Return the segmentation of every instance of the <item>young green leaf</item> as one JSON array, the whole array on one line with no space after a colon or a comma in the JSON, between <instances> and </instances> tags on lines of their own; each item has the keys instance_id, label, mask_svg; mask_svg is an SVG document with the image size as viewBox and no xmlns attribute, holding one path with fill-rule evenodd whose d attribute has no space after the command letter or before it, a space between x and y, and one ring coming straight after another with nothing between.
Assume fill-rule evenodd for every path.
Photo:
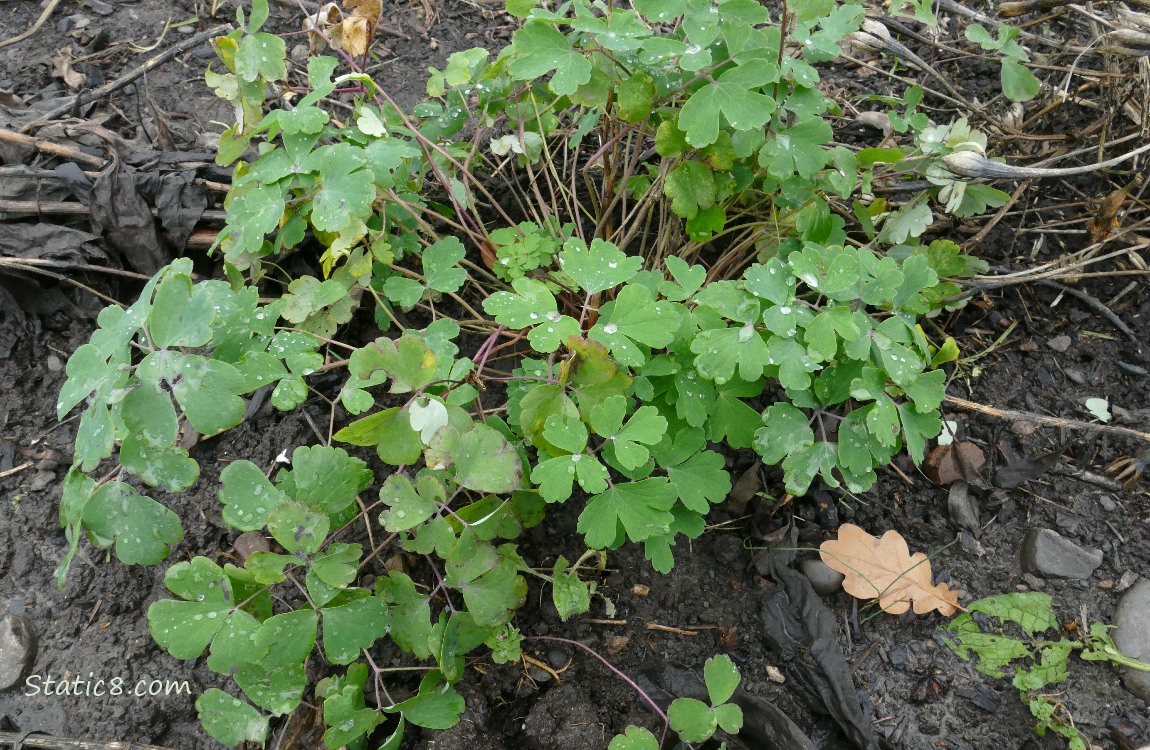
<instances>
[{"instance_id":1,"label":"young green leaf","mask_svg":"<svg viewBox=\"0 0 1150 750\"><path fill-rule=\"evenodd\" d=\"M485 425L476 423L464 433L451 426L442 429L438 432L426 452L426 459L430 468L439 469L454 465L456 482L462 487L482 492L504 493L519 488L522 472L522 464L516 451L499 432Z\"/></svg>"},{"instance_id":2,"label":"young green leaf","mask_svg":"<svg viewBox=\"0 0 1150 750\"><path fill-rule=\"evenodd\" d=\"M724 654L708 658L704 666L704 680L707 687L712 706L719 706L730 700L741 679L739 670L729 656Z\"/></svg>"},{"instance_id":3,"label":"young green leaf","mask_svg":"<svg viewBox=\"0 0 1150 750\"><path fill-rule=\"evenodd\" d=\"M103 485L94 491L83 508L82 522L101 547L108 547L115 543L115 552L118 559L127 564L154 564L165 558L171 547L182 539L183 535L178 516L152 499L138 494L134 488L122 482L114 481Z\"/></svg>"},{"instance_id":4,"label":"young green leaf","mask_svg":"<svg viewBox=\"0 0 1150 750\"><path fill-rule=\"evenodd\" d=\"M636 256L629 256L620 251L616 245L597 238L592 241L590 248L579 238L570 238L564 244L564 248L559 254L559 262L565 272L571 276L581 289L589 294L596 294L624 283L633 278L642 266L643 258Z\"/></svg>"},{"instance_id":5,"label":"young green leaf","mask_svg":"<svg viewBox=\"0 0 1150 750\"><path fill-rule=\"evenodd\" d=\"M342 605L323 609L323 641L325 654L329 660L336 664L349 664L357 658L361 650L370 649L378 639L386 635L388 631L388 610L382 600L375 596L367 596Z\"/></svg>"},{"instance_id":6,"label":"young green leaf","mask_svg":"<svg viewBox=\"0 0 1150 750\"><path fill-rule=\"evenodd\" d=\"M653 445L660 441L667 428L667 420L658 414L658 410L652 406L642 406L623 424L628 405L625 396L614 396L591 409L591 425L595 432L610 442L620 463L627 468L635 468L645 463L649 455L648 449L640 444Z\"/></svg>"},{"instance_id":7,"label":"young green leaf","mask_svg":"<svg viewBox=\"0 0 1150 750\"><path fill-rule=\"evenodd\" d=\"M556 561L553 572L553 601L561 619L565 621L573 615L587 612L590 607L590 595L586 584L580 580L576 570L567 571L568 562L564 556L560 555Z\"/></svg>"},{"instance_id":8,"label":"young green leaf","mask_svg":"<svg viewBox=\"0 0 1150 750\"><path fill-rule=\"evenodd\" d=\"M249 461L243 459L230 463L220 474L221 487L218 498L224 505L222 516L227 524L241 531L255 531L264 527L271 513L289 499L286 494L274 487L260 469Z\"/></svg>"},{"instance_id":9,"label":"young green leaf","mask_svg":"<svg viewBox=\"0 0 1150 750\"><path fill-rule=\"evenodd\" d=\"M268 717L261 714L250 704L234 697L217 688L210 688L195 701L197 713L207 733L222 744L232 747L248 741L262 745L266 742L269 729Z\"/></svg>"},{"instance_id":10,"label":"young green leaf","mask_svg":"<svg viewBox=\"0 0 1150 750\"><path fill-rule=\"evenodd\" d=\"M642 541L650 536L668 533L674 517L669 511L677 498L675 490L665 478L649 478L635 482L620 483L591 499L579 517L577 528L579 532L585 534L587 545L593 549L614 548L621 542L623 533L632 541Z\"/></svg>"},{"instance_id":11,"label":"young green leaf","mask_svg":"<svg viewBox=\"0 0 1150 750\"><path fill-rule=\"evenodd\" d=\"M779 70L777 65L760 58L755 58L731 68L706 85L694 92L681 108L678 126L686 135L687 143L696 148L702 148L716 142L719 133L720 115L737 131L761 128L770 118L776 107L775 99L756 90L765 85L779 80Z\"/></svg>"}]
</instances>

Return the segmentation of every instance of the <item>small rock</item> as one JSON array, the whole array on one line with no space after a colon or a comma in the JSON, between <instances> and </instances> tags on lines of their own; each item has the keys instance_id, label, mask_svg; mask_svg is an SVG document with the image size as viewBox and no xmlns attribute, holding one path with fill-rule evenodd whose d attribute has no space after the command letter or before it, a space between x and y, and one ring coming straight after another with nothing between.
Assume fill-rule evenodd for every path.
<instances>
[{"instance_id":1,"label":"small rock","mask_svg":"<svg viewBox=\"0 0 1150 750\"><path fill-rule=\"evenodd\" d=\"M1075 368L1064 368L1064 373L1068 379L1079 385L1086 385L1086 376L1082 371Z\"/></svg>"},{"instance_id":2,"label":"small rock","mask_svg":"<svg viewBox=\"0 0 1150 750\"><path fill-rule=\"evenodd\" d=\"M0 622L0 692L10 690L22 684L35 659L37 650L37 639L30 620L22 614L23 607L13 605L10 611Z\"/></svg>"},{"instance_id":3,"label":"small rock","mask_svg":"<svg viewBox=\"0 0 1150 750\"><path fill-rule=\"evenodd\" d=\"M266 552L270 551L270 544L267 538L262 532L250 531L239 535L234 543L234 548L240 559L245 561L253 554L257 552Z\"/></svg>"},{"instance_id":4,"label":"small rock","mask_svg":"<svg viewBox=\"0 0 1150 750\"><path fill-rule=\"evenodd\" d=\"M50 372L61 372L64 368L64 364L60 357L53 353L46 358L45 363Z\"/></svg>"},{"instance_id":5,"label":"small rock","mask_svg":"<svg viewBox=\"0 0 1150 750\"><path fill-rule=\"evenodd\" d=\"M1042 579L1028 573L1024 573L1022 578L1029 588L1035 590L1040 590L1046 587L1046 582Z\"/></svg>"},{"instance_id":6,"label":"small rock","mask_svg":"<svg viewBox=\"0 0 1150 750\"><path fill-rule=\"evenodd\" d=\"M188 35L192 35L195 31L195 27L191 25L182 25L177 28L177 32L181 34Z\"/></svg>"},{"instance_id":7,"label":"small rock","mask_svg":"<svg viewBox=\"0 0 1150 750\"><path fill-rule=\"evenodd\" d=\"M536 666L533 665L528 668L528 674L531 679L538 683L545 683L551 681L552 677L550 673Z\"/></svg>"},{"instance_id":8,"label":"small rock","mask_svg":"<svg viewBox=\"0 0 1150 750\"><path fill-rule=\"evenodd\" d=\"M799 567L801 572L807 577L815 591L821 596L829 596L839 591L845 576L834 570L818 559L808 559L800 562Z\"/></svg>"},{"instance_id":9,"label":"small rock","mask_svg":"<svg viewBox=\"0 0 1150 750\"><path fill-rule=\"evenodd\" d=\"M634 584L630 589L631 593L636 596L646 598L650 593L650 587L645 584Z\"/></svg>"},{"instance_id":10,"label":"small rock","mask_svg":"<svg viewBox=\"0 0 1150 750\"><path fill-rule=\"evenodd\" d=\"M1075 534L1079 525L1079 518L1074 514L1058 511L1055 517L1055 522L1058 527L1069 534Z\"/></svg>"},{"instance_id":11,"label":"small rock","mask_svg":"<svg viewBox=\"0 0 1150 750\"><path fill-rule=\"evenodd\" d=\"M1071 337L1067 335L1062 335L1051 338L1047 341L1047 345L1053 350L1062 353L1067 351L1070 347L1072 343Z\"/></svg>"},{"instance_id":12,"label":"small rock","mask_svg":"<svg viewBox=\"0 0 1150 750\"><path fill-rule=\"evenodd\" d=\"M82 6L99 15L104 16L110 15L116 10L114 6L101 0L85 0Z\"/></svg>"},{"instance_id":13,"label":"small rock","mask_svg":"<svg viewBox=\"0 0 1150 750\"><path fill-rule=\"evenodd\" d=\"M56 476L54 472L50 471L37 471L29 483L29 489L32 491L39 491L46 488L56 481Z\"/></svg>"},{"instance_id":14,"label":"small rock","mask_svg":"<svg viewBox=\"0 0 1150 750\"><path fill-rule=\"evenodd\" d=\"M1125 593L1119 605L1115 621L1116 628L1113 633L1115 644L1124 654L1141 661L1150 662L1150 579L1144 578ZM1123 667L1121 669L1126 687L1133 693L1144 700L1150 701L1150 672Z\"/></svg>"},{"instance_id":15,"label":"small rock","mask_svg":"<svg viewBox=\"0 0 1150 750\"><path fill-rule=\"evenodd\" d=\"M569 654L564 650L559 648L550 648L547 653L547 660L551 667L557 670L564 668L568 663L570 659Z\"/></svg>"},{"instance_id":16,"label":"small rock","mask_svg":"<svg viewBox=\"0 0 1150 750\"><path fill-rule=\"evenodd\" d=\"M1013 421L1011 428L1014 433L1023 437L1027 437L1033 434L1037 431L1038 427L1036 423L1026 420L1019 420L1014 422Z\"/></svg>"},{"instance_id":17,"label":"small rock","mask_svg":"<svg viewBox=\"0 0 1150 750\"><path fill-rule=\"evenodd\" d=\"M948 497L948 511L951 523L960 530L968 530L976 536L981 532L978 510L974 500L969 494L969 485L963 481L957 481L950 486Z\"/></svg>"},{"instance_id":18,"label":"small rock","mask_svg":"<svg viewBox=\"0 0 1150 750\"><path fill-rule=\"evenodd\" d=\"M1135 584L1139 580L1139 576L1134 572L1130 570L1126 570L1120 577L1114 589L1116 593L1121 593L1125 591Z\"/></svg>"},{"instance_id":19,"label":"small rock","mask_svg":"<svg viewBox=\"0 0 1150 750\"><path fill-rule=\"evenodd\" d=\"M607 642L607 648L610 655L614 656L621 652L629 643L629 637L622 635L614 635L609 638Z\"/></svg>"},{"instance_id":20,"label":"small rock","mask_svg":"<svg viewBox=\"0 0 1150 750\"><path fill-rule=\"evenodd\" d=\"M1027 533L1022 543L1021 564L1025 572L1036 573L1045 577L1087 579L1101 564L1104 555L1100 550L1082 548L1050 529L1031 528Z\"/></svg>"},{"instance_id":21,"label":"small rock","mask_svg":"<svg viewBox=\"0 0 1150 750\"><path fill-rule=\"evenodd\" d=\"M1098 499L1098 503L1103 510L1107 512L1114 512L1118 507L1114 499L1107 495L1101 495Z\"/></svg>"}]
</instances>

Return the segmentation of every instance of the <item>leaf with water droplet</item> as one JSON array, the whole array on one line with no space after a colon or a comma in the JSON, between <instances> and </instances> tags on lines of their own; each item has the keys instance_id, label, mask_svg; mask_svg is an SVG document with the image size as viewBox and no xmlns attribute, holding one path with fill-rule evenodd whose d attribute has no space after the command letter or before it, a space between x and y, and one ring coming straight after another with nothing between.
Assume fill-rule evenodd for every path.
<instances>
[{"instance_id":1,"label":"leaf with water droplet","mask_svg":"<svg viewBox=\"0 0 1150 750\"><path fill-rule=\"evenodd\" d=\"M221 487L218 498L224 505L222 512L223 520L234 528L243 531L253 531L261 529L266 525L268 517L283 503L289 500L288 496L272 484L258 467L249 461L241 459L230 463L220 474Z\"/></svg>"},{"instance_id":2,"label":"leaf with water droplet","mask_svg":"<svg viewBox=\"0 0 1150 750\"><path fill-rule=\"evenodd\" d=\"M589 248L582 240L573 237L567 240L559 256L564 271L571 276L581 289L589 294L596 294L618 286L632 279L642 267L643 259L639 256L628 256L612 243L599 239L594 239Z\"/></svg>"},{"instance_id":3,"label":"leaf with water droplet","mask_svg":"<svg viewBox=\"0 0 1150 750\"><path fill-rule=\"evenodd\" d=\"M385 481L379 493L380 500L390 508L380 514L380 521L388 532L406 531L419 525L434 515L438 509L437 503L443 503L447 496L442 485L436 478L428 476L421 477L414 485L404 474L391 474Z\"/></svg>"},{"instance_id":4,"label":"leaf with water droplet","mask_svg":"<svg viewBox=\"0 0 1150 750\"><path fill-rule=\"evenodd\" d=\"M93 540L101 547L110 547L114 542L116 557L125 563L150 565L158 562L166 557L171 546L181 540L183 535L178 516L151 498L138 494L134 488L122 482L108 482L94 491L83 509L82 522Z\"/></svg>"},{"instance_id":5,"label":"leaf with water droplet","mask_svg":"<svg viewBox=\"0 0 1150 750\"><path fill-rule=\"evenodd\" d=\"M199 718L208 734L228 747L234 747L242 742L248 741L263 745L266 741L269 729L268 717L261 714L249 703L239 700L217 688L210 688L194 702Z\"/></svg>"}]
</instances>

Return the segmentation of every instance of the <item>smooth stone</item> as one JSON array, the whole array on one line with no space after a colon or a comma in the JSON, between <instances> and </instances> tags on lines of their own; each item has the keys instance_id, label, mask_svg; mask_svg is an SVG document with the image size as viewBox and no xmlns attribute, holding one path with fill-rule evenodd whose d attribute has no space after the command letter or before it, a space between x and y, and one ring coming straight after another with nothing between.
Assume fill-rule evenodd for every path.
<instances>
[{"instance_id":1,"label":"smooth stone","mask_svg":"<svg viewBox=\"0 0 1150 750\"><path fill-rule=\"evenodd\" d=\"M1051 338L1047 341L1047 345L1053 350L1059 352L1066 352L1070 347L1072 343L1071 337L1067 335L1062 335Z\"/></svg>"},{"instance_id":2,"label":"smooth stone","mask_svg":"<svg viewBox=\"0 0 1150 750\"><path fill-rule=\"evenodd\" d=\"M831 568L819 559L806 559L799 563L800 571L810 582L815 591L821 596L829 596L840 591L845 576Z\"/></svg>"},{"instance_id":3,"label":"smooth stone","mask_svg":"<svg viewBox=\"0 0 1150 750\"><path fill-rule=\"evenodd\" d=\"M1115 620L1116 628L1113 632L1114 644L1126 655L1143 662L1150 662L1150 579L1142 578L1124 594L1119 606ZM1121 671L1125 685L1133 693L1144 700L1150 701L1150 673L1122 666Z\"/></svg>"},{"instance_id":4,"label":"smooth stone","mask_svg":"<svg viewBox=\"0 0 1150 750\"><path fill-rule=\"evenodd\" d=\"M1080 547L1051 529L1031 528L1027 533L1022 543L1021 556L1021 565L1024 572L1035 573L1050 578L1087 579L1101 564L1104 555L1100 550Z\"/></svg>"},{"instance_id":5,"label":"smooth stone","mask_svg":"<svg viewBox=\"0 0 1150 750\"><path fill-rule=\"evenodd\" d=\"M30 619L16 612L10 612L0 622L0 693L21 686L35 659L37 650L37 640Z\"/></svg>"},{"instance_id":6,"label":"smooth stone","mask_svg":"<svg viewBox=\"0 0 1150 750\"><path fill-rule=\"evenodd\" d=\"M948 512L951 523L959 529L964 529L969 531L977 537L981 532L978 509L976 504L969 492L969 487L966 482L958 481L950 486L948 497Z\"/></svg>"}]
</instances>

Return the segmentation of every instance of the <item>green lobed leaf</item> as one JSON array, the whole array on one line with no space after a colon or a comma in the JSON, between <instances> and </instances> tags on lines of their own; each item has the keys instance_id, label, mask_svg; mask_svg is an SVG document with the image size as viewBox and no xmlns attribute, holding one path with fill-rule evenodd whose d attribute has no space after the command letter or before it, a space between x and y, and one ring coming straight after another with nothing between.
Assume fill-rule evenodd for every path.
<instances>
[{"instance_id":1,"label":"green lobed leaf","mask_svg":"<svg viewBox=\"0 0 1150 750\"><path fill-rule=\"evenodd\" d=\"M603 305L600 309L600 318L587 336L604 344L620 364L640 367L647 361L635 342L654 348L666 347L674 338L679 321L675 307L670 302L654 300L651 292L645 287L632 283L621 289L614 300Z\"/></svg>"},{"instance_id":2,"label":"green lobed leaf","mask_svg":"<svg viewBox=\"0 0 1150 750\"><path fill-rule=\"evenodd\" d=\"M268 530L276 540L290 553L300 552L306 555L316 552L326 539L330 526L328 515L313 509L302 503L296 502L287 502L282 504L269 516L267 524Z\"/></svg>"},{"instance_id":3,"label":"green lobed leaf","mask_svg":"<svg viewBox=\"0 0 1150 750\"><path fill-rule=\"evenodd\" d=\"M452 235L439 240L423 250L421 260L427 285L431 289L445 293L457 291L464 284L468 273L457 265L463 259L466 253L461 241Z\"/></svg>"},{"instance_id":4,"label":"green lobed leaf","mask_svg":"<svg viewBox=\"0 0 1150 750\"><path fill-rule=\"evenodd\" d=\"M676 698L668 709L667 715L671 728L677 732L684 742L698 743L704 742L712 737L718 726L716 715L706 703L690 698Z\"/></svg>"},{"instance_id":5,"label":"green lobed leaf","mask_svg":"<svg viewBox=\"0 0 1150 750\"><path fill-rule=\"evenodd\" d=\"M375 596L368 596L340 606L323 608L322 612L323 618L323 639L325 655L335 664L348 664L358 658L360 651L371 648L377 640L388 634L388 610L383 601Z\"/></svg>"},{"instance_id":6,"label":"green lobed leaf","mask_svg":"<svg viewBox=\"0 0 1150 750\"><path fill-rule=\"evenodd\" d=\"M253 703L277 716L281 716L294 710L299 705L308 682L305 668L302 663L293 663L270 669L262 663L248 663L240 666L233 676L236 682Z\"/></svg>"},{"instance_id":7,"label":"green lobed leaf","mask_svg":"<svg viewBox=\"0 0 1150 750\"><path fill-rule=\"evenodd\" d=\"M104 548L114 544L117 558L127 564L155 564L166 557L172 545L180 541L183 535L178 516L152 499L138 494L134 488L122 482L114 481L102 485L94 491L83 507L82 523Z\"/></svg>"},{"instance_id":8,"label":"green lobed leaf","mask_svg":"<svg viewBox=\"0 0 1150 750\"><path fill-rule=\"evenodd\" d=\"M224 505L222 512L223 520L231 526L241 531L254 531L263 528L272 512L290 499L282 491L274 487L261 470L249 461L241 459L230 463L220 474L221 487L218 498Z\"/></svg>"},{"instance_id":9,"label":"green lobed leaf","mask_svg":"<svg viewBox=\"0 0 1150 750\"><path fill-rule=\"evenodd\" d=\"M678 126L685 134L687 142L696 149L708 146L718 139L721 115L735 131L752 130L763 127L770 118L776 107L774 98L755 90L765 85L779 80L778 65L757 57L728 70L692 94L683 105L679 117Z\"/></svg>"},{"instance_id":10,"label":"green lobed leaf","mask_svg":"<svg viewBox=\"0 0 1150 750\"><path fill-rule=\"evenodd\" d=\"M620 483L597 495L590 500L579 517L577 528L579 532L585 534L587 545L593 549L614 548L622 541L621 536L624 532L631 541L641 541L653 535L668 533L673 519L670 509L677 499L676 491L665 478L649 478L635 482Z\"/></svg>"},{"instance_id":11,"label":"green lobed leaf","mask_svg":"<svg viewBox=\"0 0 1150 750\"><path fill-rule=\"evenodd\" d=\"M426 460L430 468L441 469L453 465L455 469L455 481L462 487L482 492L502 493L512 491L520 486L522 466L518 453L499 432L486 425L475 423L470 429L462 433L454 427L445 427L438 432L426 452Z\"/></svg>"},{"instance_id":12,"label":"green lobed leaf","mask_svg":"<svg viewBox=\"0 0 1150 750\"><path fill-rule=\"evenodd\" d=\"M445 503L446 493L441 483L436 478L425 476L420 478L414 485L404 474L390 474L380 490L380 500L389 506L389 510L383 512L379 519L388 532L405 531L419 525L436 514L439 507L436 503Z\"/></svg>"},{"instance_id":13,"label":"green lobed leaf","mask_svg":"<svg viewBox=\"0 0 1150 750\"><path fill-rule=\"evenodd\" d=\"M572 237L567 240L559 254L559 262L565 272L571 276L581 289L589 294L597 294L622 284L633 278L642 267L643 258L625 255L615 244L597 238L593 240L589 248L582 240Z\"/></svg>"},{"instance_id":14,"label":"green lobed leaf","mask_svg":"<svg viewBox=\"0 0 1150 750\"><path fill-rule=\"evenodd\" d=\"M390 637L399 647L419 659L426 659L430 657L429 642L432 629L430 607L427 597L417 590L414 583L406 574L389 570L388 575L377 579L375 588L376 594L387 606L389 621L391 625Z\"/></svg>"},{"instance_id":15,"label":"green lobed leaf","mask_svg":"<svg viewBox=\"0 0 1150 750\"><path fill-rule=\"evenodd\" d=\"M423 446L419 433L412 428L410 422L409 410L404 407L392 407L356 421L336 432L333 439L349 444L361 446L376 446L380 458L386 463L393 465L405 465L415 463L423 452Z\"/></svg>"},{"instance_id":16,"label":"green lobed leaf","mask_svg":"<svg viewBox=\"0 0 1150 750\"><path fill-rule=\"evenodd\" d=\"M512 37L511 50L513 54L507 69L514 80L534 80L554 71L549 87L554 94L561 96L573 93L579 86L588 82L591 76L591 62L582 54L574 49L564 35L548 23L532 20L524 24Z\"/></svg>"},{"instance_id":17,"label":"green lobed leaf","mask_svg":"<svg viewBox=\"0 0 1150 750\"><path fill-rule=\"evenodd\" d=\"M209 688L195 701L196 711L206 732L216 740L229 747L234 747L243 742L249 741L262 744L266 742L269 729L268 717L261 714L250 704L232 696L217 688Z\"/></svg>"},{"instance_id":18,"label":"green lobed leaf","mask_svg":"<svg viewBox=\"0 0 1150 750\"><path fill-rule=\"evenodd\" d=\"M704 680L707 687L712 706L719 706L727 702L733 695L741 679L739 670L729 656L721 654L707 659L704 668Z\"/></svg>"},{"instance_id":19,"label":"green lobed leaf","mask_svg":"<svg viewBox=\"0 0 1150 750\"><path fill-rule=\"evenodd\" d=\"M590 596L587 585L579 579L577 570L568 571L568 562L564 556L560 555L555 564L553 572L553 602L563 622L575 614L580 614L588 611L590 607Z\"/></svg>"},{"instance_id":20,"label":"green lobed leaf","mask_svg":"<svg viewBox=\"0 0 1150 750\"><path fill-rule=\"evenodd\" d=\"M371 483L372 473L361 459L352 457L343 449L332 446L299 446L292 453L290 470L280 472L277 478L277 486L294 500L324 511L333 516L342 512L353 505L357 494Z\"/></svg>"}]
</instances>

